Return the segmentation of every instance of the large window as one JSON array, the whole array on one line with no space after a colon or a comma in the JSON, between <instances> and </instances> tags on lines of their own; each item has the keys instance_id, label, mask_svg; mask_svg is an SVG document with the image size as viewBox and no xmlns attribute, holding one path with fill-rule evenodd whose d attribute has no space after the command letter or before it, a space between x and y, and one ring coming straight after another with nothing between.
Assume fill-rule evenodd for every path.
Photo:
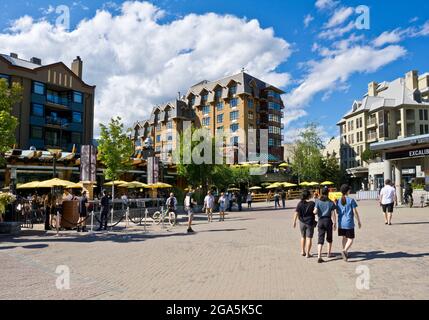
<instances>
[{"instance_id":1,"label":"large window","mask_svg":"<svg viewBox=\"0 0 429 320\"><path fill-rule=\"evenodd\" d=\"M236 94L237 92L237 87L238 86L234 85L230 87L229 90L229 95L232 96Z\"/></svg>"},{"instance_id":2,"label":"large window","mask_svg":"<svg viewBox=\"0 0 429 320\"><path fill-rule=\"evenodd\" d=\"M40 104L32 104L31 109L31 115L39 117L43 117L44 115L44 106Z\"/></svg>"},{"instance_id":3,"label":"large window","mask_svg":"<svg viewBox=\"0 0 429 320\"><path fill-rule=\"evenodd\" d=\"M173 125L172 121L168 121L170 122L167 122L167 129L172 129Z\"/></svg>"},{"instance_id":4,"label":"large window","mask_svg":"<svg viewBox=\"0 0 429 320\"><path fill-rule=\"evenodd\" d=\"M73 102L81 104L83 103L83 94L80 92L74 91L73 94Z\"/></svg>"},{"instance_id":5,"label":"large window","mask_svg":"<svg viewBox=\"0 0 429 320\"><path fill-rule=\"evenodd\" d=\"M156 131L161 131L161 123L158 123L156 126Z\"/></svg>"},{"instance_id":6,"label":"large window","mask_svg":"<svg viewBox=\"0 0 429 320\"><path fill-rule=\"evenodd\" d=\"M217 100L221 99L222 95L222 89L220 88L216 90L215 93L215 99Z\"/></svg>"},{"instance_id":7,"label":"large window","mask_svg":"<svg viewBox=\"0 0 429 320\"><path fill-rule=\"evenodd\" d=\"M69 100L67 94L68 93L61 93L49 90L47 90L47 100L52 103L62 105L68 106L69 102Z\"/></svg>"},{"instance_id":8,"label":"large window","mask_svg":"<svg viewBox=\"0 0 429 320\"><path fill-rule=\"evenodd\" d=\"M82 113L78 112L73 112L72 117L72 122L75 123L82 123Z\"/></svg>"},{"instance_id":9,"label":"large window","mask_svg":"<svg viewBox=\"0 0 429 320\"><path fill-rule=\"evenodd\" d=\"M429 125L420 125L420 133L421 135L425 134L429 134Z\"/></svg>"},{"instance_id":10,"label":"large window","mask_svg":"<svg viewBox=\"0 0 429 320\"><path fill-rule=\"evenodd\" d=\"M270 90L269 92L268 90L268 98L272 98L278 100L280 100L281 99L280 94L274 91Z\"/></svg>"},{"instance_id":11,"label":"large window","mask_svg":"<svg viewBox=\"0 0 429 320\"><path fill-rule=\"evenodd\" d=\"M281 120L280 116L272 114L269 114L269 121L272 122L281 122Z\"/></svg>"},{"instance_id":12,"label":"large window","mask_svg":"<svg viewBox=\"0 0 429 320\"><path fill-rule=\"evenodd\" d=\"M234 99L231 99L230 103L230 107L232 108L237 107L238 103L238 99L236 98L232 98Z\"/></svg>"},{"instance_id":13,"label":"large window","mask_svg":"<svg viewBox=\"0 0 429 320\"><path fill-rule=\"evenodd\" d=\"M239 116L239 111L232 111L234 112L230 112L230 119L231 121L236 120L238 120Z\"/></svg>"},{"instance_id":14,"label":"large window","mask_svg":"<svg viewBox=\"0 0 429 320\"><path fill-rule=\"evenodd\" d=\"M217 111L222 111L224 107L224 104L222 102L218 102L217 104L216 102L216 107Z\"/></svg>"},{"instance_id":15,"label":"large window","mask_svg":"<svg viewBox=\"0 0 429 320\"><path fill-rule=\"evenodd\" d=\"M223 123L223 114L221 114L217 116L217 123Z\"/></svg>"},{"instance_id":16,"label":"large window","mask_svg":"<svg viewBox=\"0 0 429 320\"><path fill-rule=\"evenodd\" d=\"M210 107L211 106L207 105L202 107L202 111L203 115L206 115L210 113Z\"/></svg>"},{"instance_id":17,"label":"large window","mask_svg":"<svg viewBox=\"0 0 429 320\"><path fill-rule=\"evenodd\" d=\"M210 117L207 117L202 120L202 125L205 126L209 126L210 124Z\"/></svg>"},{"instance_id":18,"label":"large window","mask_svg":"<svg viewBox=\"0 0 429 320\"><path fill-rule=\"evenodd\" d=\"M279 110L280 112L281 108L281 105L277 103L271 102L269 102L268 105L269 109L275 110Z\"/></svg>"},{"instance_id":19,"label":"large window","mask_svg":"<svg viewBox=\"0 0 429 320\"><path fill-rule=\"evenodd\" d=\"M161 142L161 135L157 135L156 137L156 141L157 143Z\"/></svg>"},{"instance_id":20,"label":"large window","mask_svg":"<svg viewBox=\"0 0 429 320\"><path fill-rule=\"evenodd\" d=\"M191 107L195 105L195 96L192 96L189 100L189 106L191 106Z\"/></svg>"},{"instance_id":21,"label":"large window","mask_svg":"<svg viewBox=\"0 0 429 320\"><path fill-rule=\"evenodd\" d=\"M30 133L30 138L33 139L43 139L43 128L38 126L31 126Z\"/></svg>"},{"instance_id":22,"label":"large window","mask_svg":"<svg viewBox=\"0 0 429 320\"><path fill-rule=\"evenodd\" d=\"M33 93L39 94L42 95L46 94L45 93L45 85L43 83L37 82L33 82L33 91L32 89Z\"/></svg>"},{"instance_id":23,"label":"large window","mask_svg":"<svg viewBox=\"0 0 429 320\"><path fill-rule=\"evenodd\" d=\"M207 102L208 98L208 93L203 93L201 96L201 103L203 104Z\"/></svg>"},{"instance_id":24,"label":"large window","mask_svg":"<svg viewBox=\"0 0 429 320\"><path fill-rule=\"evenodd\" d=\"M269 133L272 134L276 134L281 135L281 128L279 127L273 126L269 126Z\"/></svg>"},{"instance_id":25,"label":"large window","mask_svg":"<svg viewBox=\"0 0 429 320\"><path fill-rule=\"evenodd\" d=\"M82 138L81 133L77 132L72 132L71 135L71 143L74 144L81 144L82 142Z\"/></svg>"},{"instance_id":26,"label":"large window","mask_svg":"<svg viewBox=\"0 0 429 320\"><path fill-rule=\"evenodd\" d=\"M236 146L237 144L238 146L239 141L239 137L237 136L233 136L235 137L231 137L230 141L232 145Z\"/></svg>"},{"instance_id":27,"label":"large window","mask_svg":"<svg viewBox=\"0 0 429 320\"><path fill-rule=\"evenodd\" d=\"M254 106L254 100L249 98L247 101L248 101L248 108L253 108Z\"/></svg>"},{"instance_id":28,"label":"large window","mask_svg":"<svg viewBox=\"0 0 429 320\"><path fill-rule=\"evenodd\" d=\"M420 121L428 121L428 110L426 110L420 109L419 112L419 117Z\"/></svg>"}]
</instances>

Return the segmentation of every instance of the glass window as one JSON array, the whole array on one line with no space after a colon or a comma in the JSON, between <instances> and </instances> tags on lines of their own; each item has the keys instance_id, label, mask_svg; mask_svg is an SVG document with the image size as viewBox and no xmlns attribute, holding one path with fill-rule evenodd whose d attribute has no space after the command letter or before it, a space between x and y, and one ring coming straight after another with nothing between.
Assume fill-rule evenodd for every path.
<instances>
[{"instance_id":1,"label":"glass window","mask_svg":"<svg viewBox=\"0 0 429 320\"><path fill-rule=\"evenodd\" d=\"M280 104L272 102L268 102L270 103L268 105L269 109L278 110L279 110L280 112L281 108Z\"/></svg>"},{"instance_id":2,"label":"glass window","mask_svg":"<svg viewBox=\"0 0 429 320\"><path fill-rule=\"evenodd\" d=\"M248 108L253 108L254 106L254 100L252 99L248 99Z\"/></svg>"},{"instance_id":3,"label":"glass window","mask_svg":"<svg viewBox=\"0 0 429 320\"><path fill-rule=\"evenodd\" d=\"M273 98L278 100L282 99L280 98L280 94L274 91L270 90L269 92L268 90L268 96L269 98Z\"/></svg>"},{"instance_id":4,"label":"glass window","mask_svg":"<svg viewBox=\"0 0 429 320\"><path fill-rule=\"evenodd\" d=\"M208 100L208 93L203 93L201 97L201 102L204 103Z\"/></svg>"},{"instance_id":5,"label":"glass window","mask_svg":"<svg viewBox=\"0 0 429 320\"><path fill-rule=\"evenodd\" d=\"M239 116L239 111L232 111L234 112L230 112L230 118L231 122L233 120L238 120Z\"/></svg>"},{"instance_id":6,"label":"glass window","mask_svg":"<svg viewBox=\"0 0 429 320\"><path fill-rule=\"evenodd\" d=\"M210 107L211 106L207 105L202 107L202 111L203 115L209 114L210 112Z\"/></svg>"},{"instance_id":7,"label":"glass window","mask_svg":"<svg viewBox=\"0 0 429 320\"><path fill-rule=\"evenodd\" d=\"M167 122L167 129L172 129L173 126L172 121L168 121L170 122Z\"/></svg>"},{"instance_id":8,"label":"glass window","mask_svg":"<svg viewBox=\"0 0 429 320\"><path fill-rule=\"evenodd\" d=\"M222 96L222 89L217 89L215 92L215 96L216 100L220 99Z\"/></svg>"},{"instance_id":9,"label":"glass window","mask_svg":"<svg viewBox=\"0 0 429 320\"><path fill-rule=\"evenodd\" d=\"M237 87L238 86L234 85L230 87L229 90L229 95L231 96L236 94L237 92Z\"/></svg>"},{"instance_id":10,"label":"glass window","mask_svg":"<svg viewBox=\"0 0 429 320\"><path fill-rule=\"evenodd\" d=\"M78 112L73 112L72 117L72 122L75 123L82 123L82 113Z\"/></svg>"},{"instance_id":11,"label":"glass window","mask_svg":"<svg viewBox=\"0 0 429 320\"><path fill-rule=\"evenodd\" d=\"M81 133L77 132L72 132L71 135L71 143L76 144L81 144Z\"/></svg>"},{"instance_id":12,"label":"glass window","mask_svg":"<svg viewBox=\"0 0 429 320\"><path fill-rule=\"evenodd\" d=\"M217 122L219 123L223 123L223 114L221 114L217 116Z\"/></svg>"},{"instance_id":13,"label":"glass window","mask_svg":"<svg viewBox=\"0 0 429 320\"><path fill-rule=\"evenodd\" d=\"M170 134L167 138L168 141L172 141L173 140L173 136L171 135Z\"/></svg>"},{"instance_id":14,"label":"glass window","mask_svg":"<svg viewBox=\"0 0 429 320\"><path fill-rule=\"evenodd\" d=\"M222 111L224 107L224 106L223 102L220 102L216 104L217 111Z\"/></svg>"},{"instance_id":15,"label":"glass window","mask_svg":"<svg viewBox=\"0 0 429 320\"><path fill-rule=\"evenodd\" d=\"M31 126L30 137L32 139L43 139L43 128L41 127L35 126Z\"/></svg>"},{"instance_id":16,"label":"glass window","mask_svg":"<svg viewBox=\"0 0 429 320\"><path fill-rule=\"evenodd\" d=\"M195 105L195 96L192 96L189 100L189 104L191 107Z\"/></svg>"},{"instance_id":17,"label":"glass window","mask_svg":"<svg viewBox=\"0 0 429 320\"><path fill-rule=\"evenodd\" d=\"M231 98L230 104L231 108L237 107L238 103L238 99L237 98L233 98L232 100Z\"/></svg>"},{"instance_id":18,"label":"glass window","mask_svg":"<svg viewBox=\"0 0 429 320\"><path fill-rule=\"evenodd\" d=\"M33 82L33 93L40 94L40 95L44 95L45 93L45 85L43 83L37 82Z\"/></svg>"},{"instance_id":19,"label":"glass window","mask_svg":"<svg viewBox=\"0 0 429 320\"><path fill-rule=\"evenodd\" d=\"M79 92L75 91L73 93L73 102L81 104L83 103L83 94Z\"/></svg>"},{"instance_id":20,"label":"glass window","mask_svg":"<svg viewBox=\"0 0 429 320\"><path fill-rule=\"evenodd\" d=\"M237 124L232 124L230 127L230 131L233 133L237 132L239 128L239 125Z\"/></svg>"},{"instance_id":21,"label":"glass window","mask_svg":"<svg viewBox=\"0 0 429 320\"><path fill-rule=\"evenodd\" d=\"M203 119L202 122L203 126L209 126L210 124L210 117L207 117Z\"/></svg>"},{"instance_id":22,"label":"glass window","mask_svg":"<svg viewBox=\"0 0 429 320\"><path fill-rule=\"evenodd\" d=\"M273 138L269 138L269 146L272 147L274 146L274 139Z\"/></svg>"},{"instance_id":23,"label":"glass window","mask_svg":"<svg viewBox=\"0 0 429 320\"><path fill-rule=\"evenodd\" d=\"M254 119L254 115L253 112L249 112L248 115L248 119L253 120Z\"/></svg>"},{"instance_id":24,"label":"glass window","mask_svg":"<svg viewBox=\"0 0 429 320\"><path fill-rule=\"evenodd\" d=\"M233 136L235 137L231 137L230 141L232 145L238 145L239 141L239 137L237 136Z\"/></svg>"},{"instance_id":25,"label":"glass window","mask_svg":"<svg viewBox=\"0 0 429 320\"><path fill-rule=\"evenodd\" d=\"M32 104L31 110L31 114L34 116L43 117L44 115L44 106L40 104Z\"/></svg>"},{"instance_id":26,"label":"glass window","mask_svg":"<svg viewBox=\"0 0 429 320\"><path fill-rule=\"evenodd\" d=\"M157 135L156 138L156 142L159 142L157 143L161 142L161 135Z\"/></svg>"},{"instance_id":27,"label":"glass window","mask_svg":"<svg viewBox=\"0 0 429 320\"><path fill-rule=\"evenodd\" d=\"M161 123L158 123L156 126L156 131L161 131Z\"/></svg>"}]
</instances>

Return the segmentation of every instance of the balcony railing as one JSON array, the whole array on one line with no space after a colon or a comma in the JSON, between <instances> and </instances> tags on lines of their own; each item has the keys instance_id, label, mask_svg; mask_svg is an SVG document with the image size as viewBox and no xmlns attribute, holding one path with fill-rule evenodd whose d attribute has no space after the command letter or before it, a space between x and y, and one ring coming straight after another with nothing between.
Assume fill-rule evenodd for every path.
<instances>
[{"instance_id":1,"label":"balcony railing","mask_svg":"<svg viewBox=\"0 0 429 320\"><path fill-rule=\"evenodd\" d=\"M53 125L57 126L66 127L70 124L68 120L69 119L54 117L47 116L45 119L45 123L49 125Z\"/></svg>"},{"instance_id":2,"label":"balcony railing","mask_svg":"<svg viewBox=\"0 0 429 320\"><path fill-rule=\"evenodd\" d=\"M369 141L376 140L377 138L377 133L375 132L371 133L368 133L367 136L367 140Z\"/></svg>"},{"instance_id":3,"label":"balcony railing","mask_svg":"<svg viewBox=\"0 0 429 320\"><path fill-rule=\"evenodd\" d=\"M69 106L69 100L67 97L63 97L47 93L47 102L59 105L68 106Z\"/></svg>"},{"instance_id":4,"label":"balcony railing","mask_svg":"<svg viewBox=\"0 0 429 320\"><path fill-rule=\"evenodd\" d=\"M375 118L369 118L367 124L367 126L372 126L377 124L377 119Z\"/></svg>"}]
</instances>

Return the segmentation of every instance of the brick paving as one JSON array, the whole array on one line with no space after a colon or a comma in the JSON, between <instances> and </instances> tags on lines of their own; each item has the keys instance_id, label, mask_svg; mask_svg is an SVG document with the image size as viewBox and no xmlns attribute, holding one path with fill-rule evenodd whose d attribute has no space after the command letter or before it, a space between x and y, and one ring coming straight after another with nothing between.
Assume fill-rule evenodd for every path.
<instances>
[{"instance_id":1,"label":"brick paving","mask_svg":"<svg viewBox=\"0 0 429 320\"><path fill-rule=\"evenodd\" d=\"M195 226L196 234L187 235L184 223L170 231L164 230L157 226L150 226L145 234L142 227L134 227L107 233L83 234L64 232L57 238L53 231L47 234L39 230L25 231L18 237L0 237L0 299L229 299L427 299L429 291L429 251L428 238L429 208L398 209L392 226L385 226L379 208L374 201L363 201L358 204L364 228L358 232L349 263L343 262L339 257L340 242L338 237L334 238L334 249L338 256L324 264L317 264L317 258L306 259L300 256L299 241L299 230L291 228L294 202L289 200L287 210L257 209L251 212L234 212L227 217L227 221L209 224L200 216ZM54 272L59 264L69 266L71 273L71 290L58 290L55 284L58 275ZM364 265L370 270L370 290L360 290L356 289L356 268Z\"/></svg>"}]
</instances>

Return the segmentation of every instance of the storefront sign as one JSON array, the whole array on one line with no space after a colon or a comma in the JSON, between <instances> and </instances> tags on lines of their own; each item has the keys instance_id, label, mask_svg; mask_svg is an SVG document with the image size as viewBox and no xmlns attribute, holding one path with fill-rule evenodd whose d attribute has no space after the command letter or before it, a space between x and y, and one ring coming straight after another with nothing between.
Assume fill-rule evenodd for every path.
<instances>
[{"instance_id":1,"label":"storefront sign","mask_svg":"<svg viewBox=\"0 0 429 320\"><path fill-rule=\"evenodd\" d=\"M400 159L405 158L417 158L422 157L429 156L429 148L422 148L420 149L408 150L404 151L400 151L396 152L386 153L386 160Z\"/></svg>"}]
</instances>

